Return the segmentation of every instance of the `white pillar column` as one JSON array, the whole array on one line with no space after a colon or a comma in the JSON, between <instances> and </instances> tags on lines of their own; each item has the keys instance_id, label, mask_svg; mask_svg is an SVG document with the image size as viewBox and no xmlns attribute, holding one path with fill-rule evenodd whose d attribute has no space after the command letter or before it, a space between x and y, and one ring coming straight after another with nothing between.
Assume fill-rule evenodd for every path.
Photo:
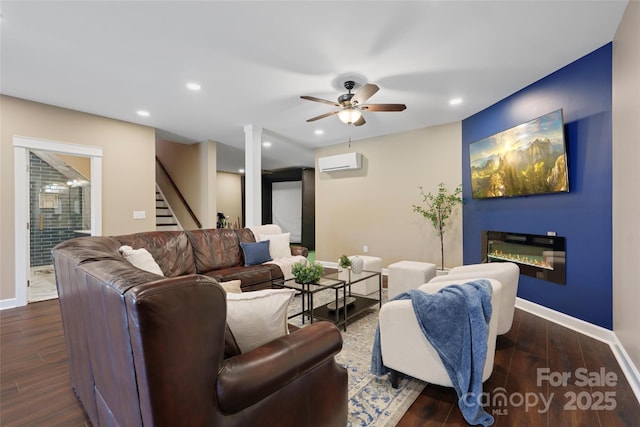
<instances>
[{"instance_id":1,"label":"white pillar column","mask_svg":"<svg viewBox=\"0 0 640 427\"><path fill-rule=\"evenodd\" d=\"M217 176L217 142L210 140L199 143L200 177L200 196L201 204L200 221L203 229L212 228L216 228L217 212L217 186L216 182Z\"/></svg>"},{"instance_id":2,"label":"white pillar column","mask_svg":"<svg viewBox=\"0 0 640 427\"><path fill-rule=\"evenodd\" d=\"M261 146L262 128L252 125L247 125L244 127L245 137L245 226L254 226L262 224L261 187Z\"/></svg>"}]
</instances>

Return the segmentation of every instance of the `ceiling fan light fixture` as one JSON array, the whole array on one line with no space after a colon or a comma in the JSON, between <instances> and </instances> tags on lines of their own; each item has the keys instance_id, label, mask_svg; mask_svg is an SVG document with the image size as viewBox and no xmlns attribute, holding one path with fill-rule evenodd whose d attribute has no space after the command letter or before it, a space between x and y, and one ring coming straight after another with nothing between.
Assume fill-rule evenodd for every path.
<instances>
[{"instance_id":1,"label":"ceiling fan light fixture","mask_svg":"<svg viewBox=\"0 0 640 427\"><path fill-rule=\"evenodd\" d=\"M355 108L350 107L342 110L338 113L338 116L341 121L346 124L352 124L359 120L362 116L362 112Z\"/></svg>"}]
</instances>

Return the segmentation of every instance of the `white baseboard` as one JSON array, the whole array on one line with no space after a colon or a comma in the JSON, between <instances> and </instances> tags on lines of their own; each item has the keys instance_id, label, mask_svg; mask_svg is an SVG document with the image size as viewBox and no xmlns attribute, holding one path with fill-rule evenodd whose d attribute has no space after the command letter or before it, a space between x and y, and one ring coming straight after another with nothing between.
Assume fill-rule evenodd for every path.
<instances>
[{"instance_id":1,"label":"white baseboard","mask_svg":"<svg viewBox=\"0 0 640 427\"><path fill-rule=\"evenodd\" d=\"M612 331L554 310L521 298L516 298L516 307L540 317L571 329L593 338L611 345L614 341L614 335Z\"/></svg>"},{"instance_id":2,"label":"white baseboard","mask_svg":"<svg viewBox=\"0 0 640 427\"><path fill-rule=\"evenodd\" d=\"M8 299L0 300L0 310L2 310L14 308L16 307L16 298L12 298Z\"/></svg>"},{"instance_id":3,"label":"white baseboard","mask_svg":"<svg viewBox=\"0 0 640 427\"><path fill-rule=\"evenodd\" d=\"M638 401L640 402L640 373L637 367L636 367L622 344L614 333L615 343L610 346L627 379Z\"/></svg>"},{"instance_id":4,"label":"white baseboard","mask_svg":"<svg viewBox=\"0 0 640 427\"><path fill-rule=\"evenodd\" d=\"M639 403L640 403L640 373L614 332L612 331L543 306L517 297L516 302L516 307L520 309L560 325L608 344L617 360Z\"/></svg>"}]
</instances>

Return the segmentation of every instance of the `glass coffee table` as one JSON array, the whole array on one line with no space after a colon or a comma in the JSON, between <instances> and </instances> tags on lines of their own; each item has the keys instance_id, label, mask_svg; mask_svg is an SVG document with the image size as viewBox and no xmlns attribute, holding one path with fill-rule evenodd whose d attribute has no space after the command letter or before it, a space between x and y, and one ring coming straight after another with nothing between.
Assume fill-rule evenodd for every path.
<instances>
[{"instance_id":1,"label":"glass coffee table","mask_svg":"<svg viewBox=\"0 0 640 427\"><path fill-rule=\"evenodd\" d=\"M368 271L352 275L350 270L347 275L338 272L327 274L314 283L306 284L296 283L294 279L285 280L281 279L273 281L272 286L297 290L301 293L302 309L299 313L292 314L289 318L301 316L303 325L307 317L312 324L314 319L326 320L332 322L346 330L348 321L376 304L382 305L382 281L380 272ZM375 297L352 294L350 285L378 276L378 289L377 300ZM334 291L333 300L318 307L314 306L314 295L321 291Z\"/></svg>"}]
</instances>

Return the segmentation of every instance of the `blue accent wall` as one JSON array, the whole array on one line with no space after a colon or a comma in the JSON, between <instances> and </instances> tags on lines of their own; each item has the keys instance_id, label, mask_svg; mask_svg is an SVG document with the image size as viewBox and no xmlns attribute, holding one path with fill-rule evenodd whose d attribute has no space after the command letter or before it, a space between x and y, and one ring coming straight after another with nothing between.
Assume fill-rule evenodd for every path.
<instances>
[{"instance_id":1,"label":"blue accent wall","mask_svg":"<svg viewBox=\"0 0 640 427\"><path fill-rule=\"evenodd\" d=\"M566 238L566 286L526 276L520 276L518 296L524 299L608 329L612 329L612 45L609 43L482 111L462 121L462 151L463 195L465 202L463 209L463 264L477 263L481 261L481 232L487 230L541 234L553 231ZM470 185L469 144L560 108L564 111L565 135L568 153L569 193L562 193L498 199L472 199Z\"/></svg>"}]
</instances>

